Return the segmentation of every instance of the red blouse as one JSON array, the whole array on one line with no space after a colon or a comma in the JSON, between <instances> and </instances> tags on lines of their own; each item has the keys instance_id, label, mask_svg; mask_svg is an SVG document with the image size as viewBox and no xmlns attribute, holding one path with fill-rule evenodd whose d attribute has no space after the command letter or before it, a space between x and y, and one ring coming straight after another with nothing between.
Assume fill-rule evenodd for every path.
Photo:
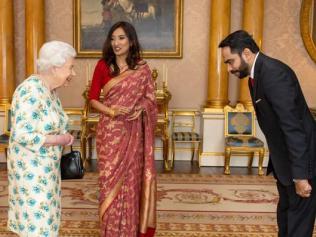
<instances>
[{"instance_id":1,"label":"red blouse","mask_svg":"<svg viewBox=\"0 0 316 237\"><path fill-rule=\"evenodd\" d=\"M103 59L100 59L97 64L95 68L94 72L90 89L89 94L89 100L95 99L93 100L99 100L100 94L102 89L107 82L111 79L110 74L110 70L108 66Z\"/></svg>"}]
</instances>

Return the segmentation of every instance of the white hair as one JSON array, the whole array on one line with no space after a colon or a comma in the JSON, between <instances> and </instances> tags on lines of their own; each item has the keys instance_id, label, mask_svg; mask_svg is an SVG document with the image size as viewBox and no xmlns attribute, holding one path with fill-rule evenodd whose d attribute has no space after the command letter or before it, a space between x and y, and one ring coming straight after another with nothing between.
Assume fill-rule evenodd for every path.
<instances>
[{"instance_id":1,"label":"white hair","mask_svg":"<svg viewBox=\"0 0 316 237\"><path fill-rule=\"evenodd\" d=\"M64 65L67 59L76 57L76 52L74 48L69 44L61 41L52 41L44 43L39 52L39 56L36 63L37 63L37 67L39 72L48 71L51 67L55 66L59 67Z\"/></svg>"}]
</instances>

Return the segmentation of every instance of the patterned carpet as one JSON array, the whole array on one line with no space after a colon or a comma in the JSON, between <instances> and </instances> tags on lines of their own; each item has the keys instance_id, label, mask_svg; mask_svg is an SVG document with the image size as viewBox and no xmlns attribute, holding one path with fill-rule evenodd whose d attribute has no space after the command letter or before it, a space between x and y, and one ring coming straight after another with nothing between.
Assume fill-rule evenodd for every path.
<instances>
[{"instance_id":1,"label":"patterned carpet","mask_svg":"<svg viewBox=\"0 0 316 237\"><path fill-rule=\"evenodd\" d=\"M274 180L270 177L248 176L238 176L212 175L204 176L196 174L160 174L158 178L158 210L157 214L158 224L156 237L220 237L229 236L233 237L264 236L276 236L277 231L275 213L276 205L278 198ZM97 174L93 173L87 173L83 180L64 181L62 185L62 225L60 237L98 237L98 224L97 201L98 189L96 180ZM7 189L6 172L0 172L0 236L16 236L6 231Z\"/></svg>"}]
</instances>

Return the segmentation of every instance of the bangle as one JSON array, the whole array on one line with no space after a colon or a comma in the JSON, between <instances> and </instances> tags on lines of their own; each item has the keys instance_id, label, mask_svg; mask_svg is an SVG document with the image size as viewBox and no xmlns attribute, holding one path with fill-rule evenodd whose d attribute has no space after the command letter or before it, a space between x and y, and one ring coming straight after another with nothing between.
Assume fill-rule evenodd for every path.
<instances>
[{"instance_id":1,"label":"bangle","mask_svg":"<svg viewBox=\"0 0 316 237\"><path fill-rule=\"evenodd\" d=\"M109 115L111 116L109 117L114 117L115 113L116 112L112 109L110 109Z\"/></svg>"}]
</instances>

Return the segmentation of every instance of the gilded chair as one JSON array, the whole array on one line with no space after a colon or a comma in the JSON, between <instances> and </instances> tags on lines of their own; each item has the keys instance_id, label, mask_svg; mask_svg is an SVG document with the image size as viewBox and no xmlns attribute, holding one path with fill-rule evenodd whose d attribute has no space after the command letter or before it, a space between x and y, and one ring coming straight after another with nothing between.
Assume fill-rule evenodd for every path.
<instances>
[{"instance_id":1,"label":"gilded chair","mask_svg":"<svg viewBox=\"0 0 316 237\"><path fill-rule=\"evenodd\" d=\"M172 133L171 140L171 148L172 150L171 163L170 167L173 168L175 157L176 144L186 143L191 145L191 161L192 163L196 152L197 155L197 161L200 168L200 158L201 142L201 138L199 134L195 130L196 111L172 111L172 118L171 129Z\"/></svg>"},{"instance_id":2,"label":"gilded chair","mask_svg":"<svg viewBox=\"0 0 316 237\"><path fill-rule=\"evenodd\" d=\"M4 106L4 133L0 135L0 150L4 151L5 152L5 156L7 156L7 150L9 142L10 133L11 127L11 104L7 103Z\"/></svg>"},{"instance_id":3,"label":"gilded chair","mask_svg":"<svg viewBox=\"0 0 316 237\"><path fill-rule=\"evenodd\" d=\"M165 169L169 170L168 161L168 155L169 145L168 147L169 139L168 128L169 122L168 109L168 105L171 98L171 95L167 88L167 86L163 83L162 89L157 89L156 80L158 76L158 72L155 68L152 72L152 76L155 82L155 96L157 101L158 113L158 117L156 126L155 131L155 136L160 137L163 143L163 153L164 165ZM85 105L83 110L82 123L82 131L81 135L82 147L82 156L85 161L92 158L92 141L96 134L96 127L99 120L99 112L92 107L88 98L88 94L91 86L91 82L90 80L83 94ZM101 91L99 100L102 101L104 100L104 96L102 91Z\"/></svg>"},{"instance_id":4,"label":"gilded chair","mask_svg":"<svg viewBox=\"0 0 316 237\"><path fill-rule=\"evenodd\" d=\"M245 109L243 105L238 103L234 109L228 105L224 107L225 125L225 156L224 173L228 175L230 174L230 158L232 153L241 153L245 154L250 153L250 157L248 163L249 168L252 166L254 154L259 153L258 175L262 175L264 174L262 166L265 151L263 142L255 136L255 118L254 111Z\"/></svg>"},{"instance_id":5,"label":"gilded chair","mask_svg":"<svg viewBox=\"0 0 316 237\"><path fill-rule=\"evenodd\" d=\"M80 145L80 149L81 155L83 152L82 135L82 125L83 109L81 108L66 108L64 109L69 119L68 124L68 132L75 137L75 142L78 141L79 141Z\"/></svg>"},{"instance_id":6,"label":"gilded chair","mask_svg":"<svg viewBox=\"0 0 316 237\"><path fill-rule=\"evenodd\" d=\"M89 81L89 83L82 95L83 95L85 102L82 119L82 128L81 139L82 155L84 162L84 166L86 166L86 162L87 160L92 158L93 149L92 142L96 134L96 127L98 123L99 119L99 112L92 107L89 100L88 96L89 90L90 92L91 81ZM104 98L103 91L101 91L99 100L103 102Z\"/></svg>"},{"instance_id":7,"label":"gilded chair","mask_svg":"<svg viewBox=\"0 0 316 237\"><path fill-rule=\"evenodd\" d=\"M155 136L161 139L163 146L163 153L164 169L166 170L171 170L170 163L168 154L169 152L169 116L168 112L169 108L168 106L172 96L168 90L167 86L166 85L164 81L161 89L157 89L157 83L158 73L157 69L153 69L152 73L152 77L155 83L155 94L157 105L158 110L157 121L155 131Z\"/></svg>"}]
</instances>

